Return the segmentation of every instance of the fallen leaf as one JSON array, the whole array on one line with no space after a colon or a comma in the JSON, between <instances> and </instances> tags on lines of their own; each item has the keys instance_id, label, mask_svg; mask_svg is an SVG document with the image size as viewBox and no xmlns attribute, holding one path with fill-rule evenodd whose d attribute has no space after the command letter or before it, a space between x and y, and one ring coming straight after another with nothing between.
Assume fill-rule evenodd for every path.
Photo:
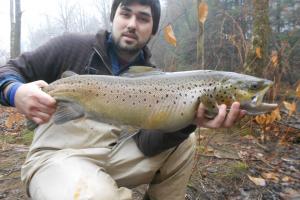
<instances>
[{"instance_id":1,"label":"fallen leaf","mask_svg":"<svg viewBox=\"0 0 300 200\"><path fill-rule=\"evenodd\" d=\"M266 117L263 113L262 115L259 115L255 117L255 121L259 124L261 125L265 123L266 119Z\"/></svg>"},{"instance_id":2,"label":"fallen leaf","mask_svg":"<svg viewBox=\"0 0 300 200\"><path fill-rule=\"evenodd\" d=\"M248 175L248 178L255 184L259 186L266 186L266 182L265 179L261 178L251 177L253 176Z\"/></svg>"},{"instance_id":3,"label":"fallen leaf","mask_svg":"<svg viewBox=\"0 0 300 200\"><path fill-rule=\"evenodd\" d=\"M279 61L278 56L278 52L276 51L272 51L271 58L271 62L272 62L274 66L278 65L278 59Z\"/></svg>"},{"instance_id":4,"label":"fallen leaf","mask_svg":"<svg viewBox=\"0 0 300 200\"><path fill-rule=\"evenodd\" d=\"M295 190L291 188L286 188L283 193L280 193L280 196L284 199L295 200L300 199L300 191Z\"/></svg>"},{"instance_id":5,"label":"fallen leaf","mask_svg":"<svg viewBox=\"0 0 300 200\"><path fill-rule=\"evenodd\" d=\"M299 99L300 97L300 83L299 83L296 89L296 95Z\"/></svg>"},{"instance_id":6,"label":"fallen leaf","mask_svg":"<svg viewBox=\"0 0 300 200\"><path fill-rule=\"evenodd\" d=\"M271 114L274 119L275 120L276 120L280 121L281 119L280 111L279 108L275 108L277 109L273 110Z\"/></svg>"},{"instance_id":7,"label":"fallen leaf","mask_svg":"<svg viewBox=\"0 0 300 200\"><path fill-rule=\"evenodd\" d=\"M261 49L262 48L258 47L255 49L256 57L261 59L262 57Z\"/></svg>"},{"instance_id":8,"label":"fallen leaf","mask_svg":"<svg viewBox=\"0 0 300 200\"><path fill-rule=\"evenodd\" d=\"M283 103L286 109L289 111L288 116L290 116L295 112L296 112L297 107L295 102L290 103L285 101Z\"/></svg>"},{"instance_id":9,"label":"fallen leaf","mask_svg":"<svg viewBox=\"0 0 300 200\"><path fill-rule=\"evenodd\" d=\"M292 180L291 177L287 176L284 176L282 179L283 182L290 182Z\"/></svg>"},{"instance_id":10,"label":"fallen leaf","mask_svg":"<svg viewBox=\"0 0 300 200\"><path fill-rule=\"evenodd\" d=\"M198 18L201 23L204 24L207 18L208 12L208 6L206 2L201 2L198 7Z\"/></svg>"},{"instance_id":11,"label":"fallen leaf","mask_svg":"<svg viewBox=\"0 0 300 200\"><path fill-rule=\"evenodd\" d=\"M165 40L170 44L176 47L177 43L177 41L171 25L170 24L168 25L164 28L164 32Z\"/></svg>"},{"instance_id":12,"label":"fallen leaf","mask_svg":"<svg viewBox=\"0 0 300 200\"><path fill-rule=\"evenodd\" d=\"M271 172L267 173L263 172L262 174L263 178L267 179L272 180L277 183L278 181L279 183L279 179L278 176L280 175Z\"/></svg>"}]
</instances>

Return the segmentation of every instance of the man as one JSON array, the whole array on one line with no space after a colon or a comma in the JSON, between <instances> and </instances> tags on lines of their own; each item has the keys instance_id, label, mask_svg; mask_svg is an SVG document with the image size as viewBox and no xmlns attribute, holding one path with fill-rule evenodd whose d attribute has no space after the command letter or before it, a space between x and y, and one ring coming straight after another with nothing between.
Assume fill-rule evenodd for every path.
<instances>
[{"instance_id":1,"label":"man","mask_svg":"<svg viewBox=\"0 0 300 200\"><path fill-rule=\"evenodd\" d=\"M191 172L195 142L191 134L197 126L192 125L173 133L157 133L147 130L141 130L136 133L124 138L122 132L118 127L98 122L92 119L84 119L71 121L61 125L52 124L51 115L55 112L56 104L54 99L40 89L49 83L59 78L64 71L71 70L80 74L101 74L120 75L132 65L140 65L153 66L150 62L150 53L146 45L157 31L160 17L160 5L159 0L114 0L111 9L112 32L100 31L96 36L72 34L55 38L34 51L25 53L0 68L0 79L1 105L14 106L27 117L40 125L35 131L35 135L27 158L22 168L22 179L26 185L28 194L33 200L57 200L80 199L115 200L132 199L132 193L130 188L143 184L149 184L146 194L144 199L160 200L168 200L184 199L185 191ZM245 113L239 109L239 103L234 103L226 117L226 105L219 106L219 115L210 121L204 117L204 110L201 105L197 111L195 125L214 128L223 127L229 127Z\"/></svg>"}]
</instances>

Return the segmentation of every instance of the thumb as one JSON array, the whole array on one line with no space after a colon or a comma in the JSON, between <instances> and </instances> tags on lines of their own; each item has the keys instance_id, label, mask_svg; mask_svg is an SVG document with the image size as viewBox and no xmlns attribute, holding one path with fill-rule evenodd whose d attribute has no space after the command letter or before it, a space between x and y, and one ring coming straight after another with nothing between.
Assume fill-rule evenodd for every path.
<instances>
[{"instance_id":1,"label":"thumb","mask_svg":"<svg viewBox=\"0 0 300 200\"><path fill-rule=\"evenodd\" d=\"M41 88L48 86L48 82L47 84L46 82L42 80L39 80L32 83L34 84Z\"/></svg>"}]
</instances>

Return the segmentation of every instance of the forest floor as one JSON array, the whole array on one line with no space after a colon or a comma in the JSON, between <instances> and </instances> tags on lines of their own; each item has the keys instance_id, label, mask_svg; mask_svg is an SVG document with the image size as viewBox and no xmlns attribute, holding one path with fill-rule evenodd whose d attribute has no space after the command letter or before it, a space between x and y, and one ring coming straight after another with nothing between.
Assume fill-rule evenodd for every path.
<instances>
[{"instance_id":1,"label":"forest floor","mask_svg":"<svg viewBox=\"0 0 300 200\"><path fill-rule=\"evenodd\" d=\"M299 114L293 117L295 126L293 128L289 122L290 118L284 116L280 122L276 122L264 128L265 132L255 123L253 119L245 119L235 127L231 129L220 129L216 130L202 129L197 133L198 142L193 173L188 186L186 200L204 200L225 199L236 200L269 199L300 200L300 131L299 122L300 117ZM9 108L0 107L0 199L15 200L27 199L24 188L21 183L20 178L20 168L25 159L30 144L32 139L32 132L24 131L24 118L13 109ZM141 199L145 189L145 186L134 189L134 199Z\"/></svg>"}]
</instances>

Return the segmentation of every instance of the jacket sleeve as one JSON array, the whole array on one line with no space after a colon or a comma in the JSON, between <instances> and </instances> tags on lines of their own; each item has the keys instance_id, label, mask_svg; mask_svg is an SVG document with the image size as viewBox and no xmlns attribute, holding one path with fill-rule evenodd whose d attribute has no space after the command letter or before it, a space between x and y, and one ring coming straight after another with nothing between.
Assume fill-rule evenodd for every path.
<instances>
[{"instance_id":1,"label":"jacket sleeve","mask_svg":"<svg viewBox=\"0 0 300 200\"><path fill-rule=\"evenodd\" d=\"M30 52L26 52L22 54L18 57L14 59L9 60L5 65L0 67L0 80L3 80L5 77L10 76L19 77L17 78L26 82L30 82L38 80L44 80L49 83L57 79L58 74L63 62L62 58L64 42L65 42L64 37L60 36L50 40L46 43L35 50Z\"/></svg>"},{"instance_id":2,"label":"jacket sleeve","mask_svg":"<svg viewBox=\"0 0 300 200\"><path fill-rule=\"evenodd\" d=\"M141 130L140 132L133 136L134 139L138 147L142 153L146 156L154 156L164 151L173 147L175 147L182 143L185 139L187 139L192 132L195 131L196 127L195 125L189 125L189 126L185 128L175 132L169 133L164 133L153 131L145 130Z\"/></svg>"}]
</instances>

